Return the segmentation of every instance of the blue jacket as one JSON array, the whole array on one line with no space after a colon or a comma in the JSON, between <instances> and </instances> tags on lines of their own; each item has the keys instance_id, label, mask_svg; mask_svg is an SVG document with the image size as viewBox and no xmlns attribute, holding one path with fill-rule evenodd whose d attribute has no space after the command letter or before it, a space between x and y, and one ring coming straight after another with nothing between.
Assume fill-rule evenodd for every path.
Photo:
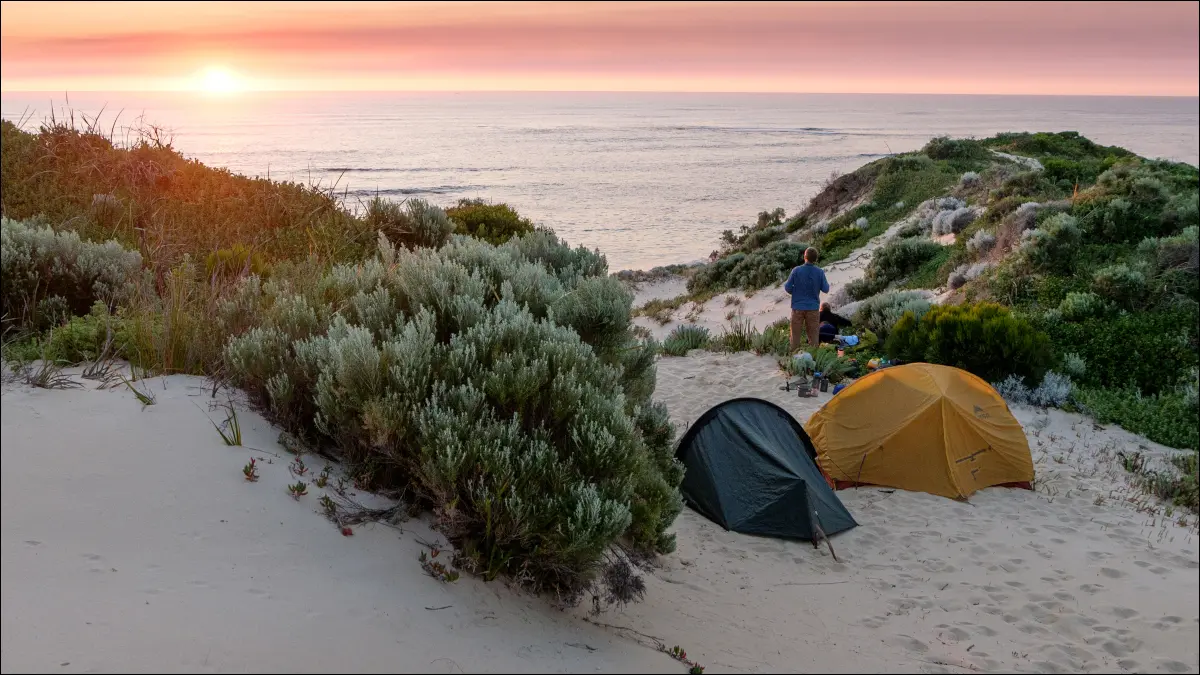
<instances>
[{"instance_id":1,"label":"blue jacket","mask_svg":"<svg viewBox=\"0 0 1200 675\"><path fill-rule=\"evenodd\" d=\"M818 310L820 306L820 292L829 292L830 287L823 270L812 264L806 263L793 269L784 285L785 290L791 294L791 309L796 310Z\"/></svg>"}]
</instances>

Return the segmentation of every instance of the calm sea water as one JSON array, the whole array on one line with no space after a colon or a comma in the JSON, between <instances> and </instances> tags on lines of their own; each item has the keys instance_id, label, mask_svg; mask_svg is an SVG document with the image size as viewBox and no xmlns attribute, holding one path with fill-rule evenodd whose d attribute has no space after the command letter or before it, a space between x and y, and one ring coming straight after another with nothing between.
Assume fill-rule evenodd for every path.
<instances>
[{"instance_id":1,"label":"calm sea water","mask_svg":"<svg viewBox=\"0 0 1200 675\"><path fill-rule=\"evenodd\" d=\"M701 259L716 247L719 231L753 222L758 211L782 206L790 213L803 206L832 172L847 172L884 154L918 149L933 135L982 136L1004 131L1078 131L1100 143L1123 146L1143 155L1197 163L1200 156L1200 98L1168 98L567 93L414 94L247 94L218 98L189 94L71 94L69 107L92 115L104 108L101 125L119 130L139 117L172 131L176 147L188 156L244 174L335 185L351 206L378 193L392 198L421 197L446 206L465 196L505 202L574 243L602 249L614 271ZM67 105L62 94L5 93L0 98L3 117L33 126Z\"/></svg>"}]
</instances>

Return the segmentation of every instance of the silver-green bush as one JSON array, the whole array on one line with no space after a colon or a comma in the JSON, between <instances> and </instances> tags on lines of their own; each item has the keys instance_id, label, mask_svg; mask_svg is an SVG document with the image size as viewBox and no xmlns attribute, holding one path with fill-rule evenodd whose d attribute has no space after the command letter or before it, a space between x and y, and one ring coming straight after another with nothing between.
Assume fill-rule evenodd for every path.
<instances>
[{"instance_id":1,"label":"silver-green bush","mask_svg":"<svg viewBox=\"0 0 1200 675\"><path fill-rule=\"evenodd\" d=\"M58 323L72 315L85 315L97 300L111 307L129 295L140 276L142 258L138 252L126 250L114 240L102 243L85 241L74 231L57 232L48 227L4 218L0 224L0 314L7 324L21 325Z\"/></svg>"},{"instance_id":2,"label":"silver-green bush","mask_svg":"<svg viewBox=\"0 0 1200 675\"><path fill-rule=\"evenodd\" d=\"M334 446L374 485L404 488L436 517L438 526L460 549L464 566L489 578L502 574L573 597L594 578L618 538L641 551L672 551L675 541L665 532L682 507L677 489L683 470L673 457L671 428L665 409L650 402L654 384L654 345L635 340L629 326L631 297L618 280L595 274L607 272L601 256L568 247L543 231L498 246L456 236L441 249L405 250L382 238L378 257L356 265L342 265L316 280L246 281L246 290L223 308L222 321L237 323L256 296L258 324L229 341L225 355L233 381L260 400L288 430Z\"/></svg>"},{"instance_id":3,"label":"silver-green bush","mask_svg":"<svg viewBox=\"0 0 1200 675\"><path fill-rule=\"evenodd\" d=\"M913 312L918 321L932 306L924 293L917 291L888 291L870 298L860 303L852 320L857 328L873 332L883 341L898 320L907 312Z\"/></svg>"}]
</instances>

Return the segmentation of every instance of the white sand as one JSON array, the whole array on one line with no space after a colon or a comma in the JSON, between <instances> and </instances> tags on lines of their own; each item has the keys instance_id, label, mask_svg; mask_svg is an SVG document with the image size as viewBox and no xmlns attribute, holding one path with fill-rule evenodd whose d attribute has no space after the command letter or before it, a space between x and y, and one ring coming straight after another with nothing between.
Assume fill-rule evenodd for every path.
<instances>
[{"instance_id":1,"label":"white sand","mask_svg":"<svg viewBox=\"0 0 1200 675\"><path fill-rule=\"evenodd\" d=\"M851 671L1198 672L1200 586L1197 535L1193 517L1183 526L1161 515L1162 508L1130 486L1112 452L1141 445L1159 457L1173 452L1117 429L1100 429L1076 415L1018 409L1031 440L1038 474L1038 490L983 489L966 504L922 493L863 488L838 493L861 526L832 539L840 563L810 545L729 533L687 509L678 519L679 549L648 582L648 599L611 620L682 645L712 671ZM659 394L680 426L694 420L712 405L736 396L756 396L780 404L803 423L830 395L805 400L777 389L782 380L770 357L695 352L688 358L664 358L659 364Z\"/></svg>"},{"instance_id":2,"label":"white sand","mask_svg":"<svg viewBox=\"0 0 1200 675\"><path fill-rule=\"evenodd\" d=\"M316 511L317 489L297 503L285 493L287 459L223 446L199 408L210 401L195 377L154 380L159 403L143 410L128 391L43 391L8 385L1 400L3 538L2 665L4 671L358 671L685 672L681 665L619 633L586 624L584 607L564 614L535 599L467 577L446 586L422 574L417 564L418 542L437 538L422 522L357 527L353 537L343 537ZM927 672L1004 671L1198 672L1200 582L1196 525L1162 517L1162 507L1130 487L1112 452L1140 443L1156 458L1174 452L1068 414L1019 410L1034 447L1039 490L987 489L963 503L923 494L865 488L838 493L861 526L833 538L839 563L822 547L729 533L687 509L676 521L680 548L647 577L647 600L599 618L680 645L710 672L849 671ZM681 427L721 400L750 394L775 401L803 422L828 396L806 401L776 389L782 380L769 356L698 354L659 362L659 394ZM280 453L270 425L242 410L247 445ZM264 457L259 483L244 482L240 469L249 456Z\"/></svg>"},{"instance_id":3,"label":"white sand","mask_svg":"<svg viewBox=\"0 0 1200 675\"><path fill-rule=\"evenodd\" d=\"M211 402L200 379L179 376L152 380L158 403L143 409L128 390L44 391L6 385L0 403L2 604L0 666L4 672L513 672L680 671L670 658L550 608L545 601L512 593L503 585L465 577L445 585L423 574L418 561L419 540L434 542L439 538L420 521L402 523L402 532L381 524L358 527L346 538L316 510L321 491L314 486L297 502L287 493L289 457L275 443L278 432L244 407L240 413L246 445L283 456L224 446L200 408ZM250 457L259 457L261 480L249 484L240 471ZM307 464L319 472L325 462L310 456Z\"/></svg>"}]
</instances>

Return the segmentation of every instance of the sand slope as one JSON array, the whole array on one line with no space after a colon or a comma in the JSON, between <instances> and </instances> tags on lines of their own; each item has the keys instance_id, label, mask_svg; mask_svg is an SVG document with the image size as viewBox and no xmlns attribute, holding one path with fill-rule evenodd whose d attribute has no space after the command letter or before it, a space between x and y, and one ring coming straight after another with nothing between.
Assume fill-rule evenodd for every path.
<instances>
[{"instance_id":1,"label":"sand slope","mask_svg":"<svg viewBox=\"0 0 1200 675\"><path fill-rule=\"evenodd\" d=\"M313 486L298 503L286 491L289 458L224 446L201 410L210 400L199 378L171 377L151 380L159 403L143 409L128 390L43 391L7 385L0 403L2 550L2 609L0 659L4 672L568 672L623 671L678 672L680 666L665 656L549 608L544 601L466 577L443 585L421 572L418 540L439 540L420 520L403 523L401 532L383 525L361 526L348 538L316 512L320 491ZM275 442L278 432L245 408L240 413L246 445L283 454ZM240 470L250 456L261 457L260 482L247 483ZM307 464L319 472L325 462L310 456Z\"/></svg>"},{"instance_id":2,"label":"sand slope","mask_svg":"<svg viewBox=\"0 0 1200 675\"><path fill-rule=\"evenodd\" d=\"M143 410L127 390L41 391L7 384L0 405L3 591L0 653L4 671L182 671L685 672L681 665L639 643L636 633L588 626L585 607L562 613L539 600L467 577L446 586L422 574L416 561L422 542L438 539L421 521L361 527L345 538L317 512L317 489L297 503L285 491L288 458L223 446L201 409L211 400L196 377L154 379L159 403ZM822 547L729 533L686 509L675 524L680 548L647 576L647 600L598 618L681 647L711 672L949 672L994 671L1198 672L1200 560L1194 519L1165 518L1161 506L1128 486L1113 452L1140 445L1157 458L1174 452L1063 412L1017 411L1031 438L1038 472L1038 491L987 489L964 504L929 495L870 488L839 493L861 526L833 539L839 563ZM659 361L658 394L681 427L721 400L748 395L775 401L803 421L826 399L799 399L776 388L782 381L771 357L701 353ZM242 409L247 445L281 454L269 424ZM259 483L245 482L240 469L250 455L264 458Z\"/></svg>"}]
</instances>

